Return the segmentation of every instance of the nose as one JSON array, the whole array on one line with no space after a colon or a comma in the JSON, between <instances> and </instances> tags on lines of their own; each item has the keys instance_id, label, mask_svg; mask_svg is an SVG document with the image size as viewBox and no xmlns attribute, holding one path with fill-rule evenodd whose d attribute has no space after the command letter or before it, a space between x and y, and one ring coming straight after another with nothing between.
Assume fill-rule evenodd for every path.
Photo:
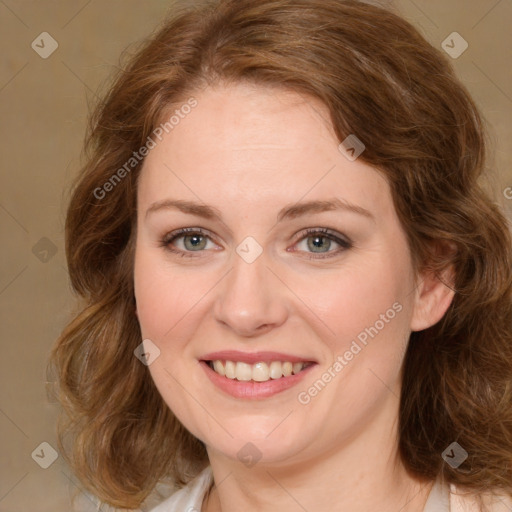
<instances>
[{"instance_id":1,"label":"nose","mask_svg":"<svg viewBox=\"0 0 512 512\"><path fill-rule=\"evenodd\" d=\"M256 337L284 324L289 313L289 306L287 288L283 283L268 266L268 260L263 252L255 261L248 263L234 251L232 269L217 287L214 308L214 314L217 321L238 335L244 337Z\"/></svg>"}]
</instances>

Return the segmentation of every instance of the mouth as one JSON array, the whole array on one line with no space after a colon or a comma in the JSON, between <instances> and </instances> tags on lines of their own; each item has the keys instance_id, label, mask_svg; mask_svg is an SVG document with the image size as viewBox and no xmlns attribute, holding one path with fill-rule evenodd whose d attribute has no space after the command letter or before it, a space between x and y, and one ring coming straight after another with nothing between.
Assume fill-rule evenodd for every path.
<instances>
[{"instance_id":1,"label":"mouth","mask_svg":"<svg viewBox=\"0 0 512 512\"><path fill-rule=\"evenodd\" d=\"M261 361L254 364L239 361L223 360L218 359L205 361L212 370L219 375L228 379L246 382L252 381L257 382L265 382L284 378L296 375L302 371L315 363L311 361L301 362L281 361Z\"/></svg>"},{"instance_id":2,"label":"mouth","mask_svg":"<svg viewBox=\"0 0 512 512\"><path fill-rule=\"evenodd\" d=\"M211 382L224 393L236 398L251 399L263 399L284 391L294 386L303 379L310 370L317 365L316 361L289 355L270 352L247 353L236 351L223 351L205 355L199 361Z\"/></svg>"}]
</instances>

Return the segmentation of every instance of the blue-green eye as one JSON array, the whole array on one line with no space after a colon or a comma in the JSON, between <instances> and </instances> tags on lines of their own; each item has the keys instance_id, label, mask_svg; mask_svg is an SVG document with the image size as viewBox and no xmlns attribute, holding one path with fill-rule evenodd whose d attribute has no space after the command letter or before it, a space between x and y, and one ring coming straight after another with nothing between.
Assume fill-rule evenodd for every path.
<instances>
[{"instance_id":1,"label":"blue-green eye","mask_svg":"<svg viewBox=\"0 0 512 512\"><path fill-rule=\"evenodd\" d=\"M306 232L301 234L300 242L305 241L307 249L311 250L310 254L327 255L325 256L316 256L316 258L321 258L330 257L352 247L352 242L346 237L342 237L335 234L324 228L307 229ZM334 251L328 250L332 247L332 242L339 245L341 248ZM311 258L315 258L315 256L308 256ZM307 250L305 254L309 254Z\"/></svg>"},{"instance_id":2,"label":"blue-green eye","mask_svg":"<svg viewBox=\"0 0 512 512\"><path fill-rule=\"evenodd\" d=\"M185 257L194 257L194 254L188 254L191 252L202 252L202 250L206 248L206 244L207 240L211 240L209 235L199 228L184 228L166 235L160 244L173 253L177 253ZM183 239L183 249L180 248L176 249L173 245L178 239Z\"/></svg>"},{"instance_id":3,"label":"blue-green eye","mask_svg":"<svg viewBox=\"0 0 512 512\"><path fill-rule=\"evenodd\" d=\"M325 228L311 228L301 233L294 245L302 241L306 241L306 246L307 250L301 251L297 251L293 250L292 252L304 252L309 259L320 259L333 256L352 247L352 243L345 235L338 235ZM172 253L177 254L183 257L197 257L201 254L193 254L203 252L207 247L208 243L211 239L210 235L205 231L200 228L182 228L166 235L161 242L161 246ZM332 247L332 241L341 247L336 250L328 250ZM182 248L175 246L176 241L183 239Z\"/></svg>"}]
</instances>

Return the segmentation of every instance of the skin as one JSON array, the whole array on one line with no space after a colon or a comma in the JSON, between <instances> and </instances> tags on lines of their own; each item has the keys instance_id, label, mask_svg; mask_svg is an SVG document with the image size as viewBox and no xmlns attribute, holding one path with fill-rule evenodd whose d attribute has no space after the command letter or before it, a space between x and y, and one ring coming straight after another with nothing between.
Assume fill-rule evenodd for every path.
<instances>
[{"instance_id":1,"label":"skin","mask_svg":"<svg viewBox=\"0 0 512 512\"><path fill-rule=\"evenodd\" d=\"M217 485L203 505L205 511L365 511L414 512L423 510L432 482L417 480L406 472L396 454L401 365L411 331L425 329L442 318L454 293L431 275L414 275L406 237L395 212L386 178L360 158L351 162L339 150L326 108L316 100L287 91L240 84L211 86L194 95L199 104L147 155L139 180L137 233L134 275L137 312L143 336L156 344L162 353L148 368L166 403L190 432L205 443ZM207 352L232 349L248 352L273 351L294 354L319 363L302 382L288 390L261 400L236 399L223 393L210 382L198 361ZM308 389L349 348L352 341L398 301L403 309L306 405L299 403L297 394ZM276 223L277 211L289 203L335 197L369 210L373 218L342 210L314 213ZM195 201L218 208L224 221L206 219L172 209L162 209L146 215L151 204L170 198ZM172 241L173 248L194 254L190 259L170 252L160 243L166 234L183 227L202 228L210 234L195 252L189 236ZM351 239L354 247L337 252L342 246L323 238L324 248L311 247L316 235L301 235L307 228L324 228ZM249 264L235 250L248 235L255 239L264 252ZM250 441L261 452L261 459L249 468L236 455ZM307 259L326 254L329 258Z\"/></svg>"}]
</instances>

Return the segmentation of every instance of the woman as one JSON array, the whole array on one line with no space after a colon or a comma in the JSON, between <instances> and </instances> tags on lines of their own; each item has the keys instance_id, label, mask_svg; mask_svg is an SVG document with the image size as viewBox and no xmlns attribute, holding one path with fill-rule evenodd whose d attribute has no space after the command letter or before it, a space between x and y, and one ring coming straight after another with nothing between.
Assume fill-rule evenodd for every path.
<instances>
[{"instance_id":1,"label":"woman","mask_svg":"<svg viewBox=\"0 0 512 512\"><path fill-rule=\"evenodd\" d=\"M137 508L160 480L185 486L157 506L154 511L313 510L387 511L504 510L512 506L512 438L511 239L504 216L478 184L485 162L484 130L477 108L443 56L410 25L392 12L351 0L222 0L181 7L130 61L92 117L88 141L89 159L78 179L66 218L67 256L73 288L86 300L82 312L65 328L52 353L69 422L61 424L62 450L86 488L113 506ZM67 433L72 445L64 448Z\"/></svg>"}]
</instances>

